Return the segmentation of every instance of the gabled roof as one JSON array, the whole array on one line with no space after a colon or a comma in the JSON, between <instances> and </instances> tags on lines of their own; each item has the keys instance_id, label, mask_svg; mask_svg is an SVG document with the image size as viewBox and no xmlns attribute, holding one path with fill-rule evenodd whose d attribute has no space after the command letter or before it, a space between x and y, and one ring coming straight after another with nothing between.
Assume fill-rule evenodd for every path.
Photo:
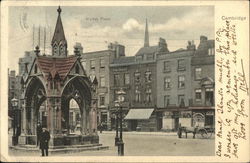
<instances>
[{"instance_id":1,"label":"gabled roof","mask_svg":"<svg viewBox=\"0 0 250 163\"><path fill-rule=\"evenodd\" d=\"M61 10L60 5L58 9L57 8L58 14L58 16L56 25L54 33L52 40L51 44L52 43L53 45L56 41L58 44L62 41L65 41L66 43L66 40L64 32L62 23L61 16L60 17Z\"/></svg>"},{"instance_id":2,"label":"gabled roof","mask_svg":"<svg viewBox=\"0 0 250 163\"><path fill-rule=\"evenodd\" d=\"M56 58L44 56L39 56L38 58L37 56L37 61L36 61L38 66L42 72L45 76L46 79L48 79L51 74L52 79L53 78L55 78L58 74L60 79L64 80L67 75L70 71L76 62L77 61L77 57L76 56L72 56L63 58Z\"/></svg>"}]
</instances>

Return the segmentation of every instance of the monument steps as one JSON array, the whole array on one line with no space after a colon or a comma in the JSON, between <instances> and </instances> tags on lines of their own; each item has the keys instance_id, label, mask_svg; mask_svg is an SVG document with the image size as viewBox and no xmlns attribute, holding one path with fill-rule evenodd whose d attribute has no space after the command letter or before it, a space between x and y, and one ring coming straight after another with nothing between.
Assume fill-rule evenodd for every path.
<instances>
[{"instance_id":1,"label":"monument steps","mask_svg":"<svg viewBox=\"0 0 250 163\"><path fill-rule=\"evenodd\" d=\"M100 150L106 150L110 148L108 146L104 146L101 144L87 144L85 145L79 145L63 146L59 146L49 147L49 154L69 153L81 152L83 151ZM40 152L40 150L38 146L34 145L18 145L16 146L10 146L11 149L20 151L33 152Z\"/></svg>"}]
</instances>

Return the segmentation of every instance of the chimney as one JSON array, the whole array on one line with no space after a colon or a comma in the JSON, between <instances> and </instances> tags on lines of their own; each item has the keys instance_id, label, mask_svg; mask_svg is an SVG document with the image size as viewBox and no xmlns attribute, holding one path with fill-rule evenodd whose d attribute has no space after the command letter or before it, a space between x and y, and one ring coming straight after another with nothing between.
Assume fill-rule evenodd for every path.
<instances>
[{"instance_id":1,"label":"chimney","mask_svg":"<svg viewBox=\"0 0 250 163\"><path fill-rule=\"evenodd\" d=\"M200 43L202 43L206 41L207 41L207 37L202 35L200 37Z\"/></svg>"},{"instance_id":2,"label":"chimney","mask_svg":"<svg viewBox=\"0 0 250 163\"><path fill-rule=\"evenodd\" d=\"M196 49L193 39L192 41L188 41L187 50L195 50Z\"/></svg>"},{"instance_id":3,"label":"chimney","mask_svg":"<svg viewBox=\"0 0 250 163\"><path fill-rule=\"evenodd\" d=\"M74 45L74 50L76 50L76 48L79 52L79 54L83 54L83 48L81 44L82 43L76 42L75 47Z\"/></svg>"},{"instance_id":4,"label":"chimney","mask_svg":"<svg viewBox=\"0 0 250 163\"><path fill-rule=\"evenodd\" d=\"M116 42L115 43L111 43L108 45L108 49L111 50L115 51L115 58L118 58L122 56L125 56L125 46L121 45Z\"/></svg>"},{"instance_id":5,"label":"chimney","mask_svg":"<svg viewBox=\"0 0 250 163\"><path fill-rule=\"evenodd\" d=\"M167 48L167 45L166 40L160 37L159 39L158 46L161 48Z\"/></svg>"}]
</instances>

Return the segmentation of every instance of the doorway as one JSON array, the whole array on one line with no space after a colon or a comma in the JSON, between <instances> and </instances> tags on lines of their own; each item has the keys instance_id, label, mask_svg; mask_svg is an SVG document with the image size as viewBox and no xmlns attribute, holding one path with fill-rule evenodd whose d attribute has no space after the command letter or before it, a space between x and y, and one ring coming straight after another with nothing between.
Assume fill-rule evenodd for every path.
<instances>
[{"instance_id":1,"label":"doorway","mask_svg":"<svg viewBox=\"0 0 250 163\"><path fill-rule=\"evenodd\" d=\"M132 120L130 121L131 125L131 131L136 131L137 125L138 125L138 121L136 120Z\"/></svg>"}]
</instances>

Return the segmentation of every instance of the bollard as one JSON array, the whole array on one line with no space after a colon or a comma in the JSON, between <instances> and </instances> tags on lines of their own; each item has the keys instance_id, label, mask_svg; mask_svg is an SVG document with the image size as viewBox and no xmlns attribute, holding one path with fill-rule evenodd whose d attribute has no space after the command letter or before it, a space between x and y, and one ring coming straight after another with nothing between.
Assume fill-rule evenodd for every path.
<instances>
[{"instance_id":1,"label":"bollard","mask_svg":"<svg viewBox=\"0 0 250 163\"><path fill-rule=\"evenodd\" d=\"M118 147L118 156L124 156L124 143L121 141L120 141L117 143Z\"/></svg>"}]
</instances>

